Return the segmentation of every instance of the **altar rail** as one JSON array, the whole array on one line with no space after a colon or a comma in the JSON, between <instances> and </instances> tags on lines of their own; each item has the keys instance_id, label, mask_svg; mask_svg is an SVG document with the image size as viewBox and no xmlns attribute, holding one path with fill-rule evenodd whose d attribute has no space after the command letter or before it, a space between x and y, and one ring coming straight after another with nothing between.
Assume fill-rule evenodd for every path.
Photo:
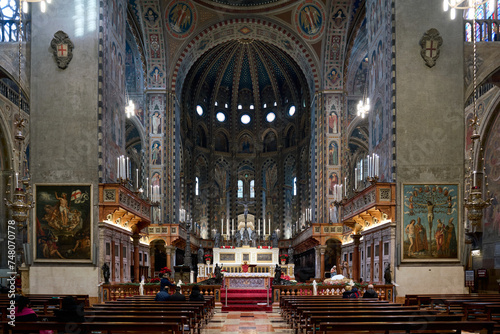
<instances>
[{"instance_id":1,"label":"altar rail","mask_svg":"<svg viewBox=\"0 0 500 334\"><path fill-rule=\"evenodd\" d=\"M212 274L214 269L214 264L207 265L199 263L198 266L198 280L200 281L210 277L210 274ZM255 273L268 273L272 276L274 276L275 266L267 264L265 265L258 265L249 268L248 272ZM280 265L283 274L290 276L290 278L294 279L294 264L286 264ZM222 269L229 273L241 273L242 269L241 265L223 265Z\"/></svg>"},{"instance_id":2,"label":"altar rail","mask_svg":"<svg viewBox=\"0 0 500 334\"><path fill-rule=\"evenodd\" d=\"M140 295L140 284L105 284L100 287L100 294L99 298L100 302L115 300L127 297L131 297L136 295ZM215 296L215 301L220 303L220 295L221 285L199 285L201 294L211 296ZM144 295L156 295L160 289L160 283L154 284L144 284ZM185 295L188 298L191 293L192 285L183 285L181 287L181 293Z\"/></svg>"},{"instance_id":3,"label":"altar rail","mask_svg":"<svg viewBox=\"0 0 500 334\"><path fill-rule=\"evenodd\" d=\"M283 296L302 296L313 295L313 288L312 284L302 285L304 284L299 284L295 285L273 285L273 301L279 303L280 297ZM323 296L326 295L342 295L345 290L345 285L317 285L317 295ZM374 289L378 294L380 300L384 300L393 301L393 293L394 285L374 285ZM361 292L361 297L368 286L357 287Z\"/></svg>"}]
</instances>

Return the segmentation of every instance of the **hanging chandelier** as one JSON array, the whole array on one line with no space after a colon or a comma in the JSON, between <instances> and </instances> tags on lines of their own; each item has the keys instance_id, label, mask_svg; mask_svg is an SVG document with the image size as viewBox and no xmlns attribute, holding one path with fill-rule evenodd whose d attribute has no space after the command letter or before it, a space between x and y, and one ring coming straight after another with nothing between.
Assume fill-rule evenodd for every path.
<instances>
[{"instance_id":1,"label":"hanging chandelier","mask_svg":"<svg viewBox=\"0 0 500 334\"><path fill-rule=\"evenodd\" d=\"M368 113L370 109L370 101L368 97L364 96L362 100L360 100L357 106L357 116L359 116L362 118L364 118Z\"/></svg>"},{"instance_id":2,"label":"hanging chandelier","mask_svg":"<svg viewBox=\"0 0 500 334\"><path fill-rule=\"evenodd\" d=\"M477 241L477 234L482 233L481 226L483 215L483 209L489 206L491 202L489 191L486 191L488 184L487 182L486 169L484 165L484 153L481 144L480 135L478 132L479 123L477 107L477 53L476 38L472 37L473 49L473 116L469 125L472 129L472 133L470 137L471 141L470 154L465 177L465 198L464 205L467 210L467 218L471 225L466 226L466 234ZM462 1L467 8L475 11L477 7L488 1L468 0L470 1ZM473 15L473 22L472 27L475 27L475 15ZM486 192L486 199L483 198Z\"/></svg>"},{"instance_id":3,"label":"hanging chandelier","mask_svg":"<svg viewBox=\"0 0 500 334\"><path fill-rule=\"evenodd\" d=\"M126 117L129 118L130 118L135 115L135 105L131 99L128 100L128 104L125 108Z\"/></svg>"},{"instance_id":4,"label":"hanging chandelier","mask_svg":"<svg viewBox=\"0 0 500 334\"><path fill-rule=\"evenodd\" d=\"M40 9L42 13L45 13L46 9L46 5L47 3L49 4L53 1L51 0L20 0L21 3L22 1L22 9L25 14L27 14L29 10L28 2L29 3L34 3L39 2L40 4Z\"/></svg>"}]
</instances>

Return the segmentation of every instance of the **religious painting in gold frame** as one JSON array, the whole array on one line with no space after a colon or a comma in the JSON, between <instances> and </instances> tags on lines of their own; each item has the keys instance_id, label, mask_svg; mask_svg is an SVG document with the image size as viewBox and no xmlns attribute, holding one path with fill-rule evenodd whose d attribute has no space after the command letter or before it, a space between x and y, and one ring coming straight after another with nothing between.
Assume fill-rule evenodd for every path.
<instances>
[{"instance_id":1,"label":"religious painting in gold frame","mask_svg":"<svg viewBox=\"0 0 500 334\"><path fill-rule=\"evenodd\" d=\"M92 184L36 184L35 189L34 226L33 230L34 258L36 262L91 262L93 249L92 222L93 213L92 208Z\"/></svg>"},{"instance_id":2,"label":"religious painting in gold frame","mask_svg":"<svg viewBox=\"0 0 500 334\"><path fill-rule=\"evenodd\" d=\"M272 253L258 253L257 256L257 262L272 262Z\"/></svg>"},{"instance_id":3,"label":"religious painting in gold frame","mask_svg":"<svg viewBox=\"0 0 500 334\"><path fill-rule=\"evenodd\" d=\"M460 241L461 230L459 204L461 199L459 184L404 184L402 194L402 214L403 220L401 232L401 256L402 262L458 262L460 258Z\"/></svg>"}]
</instances>

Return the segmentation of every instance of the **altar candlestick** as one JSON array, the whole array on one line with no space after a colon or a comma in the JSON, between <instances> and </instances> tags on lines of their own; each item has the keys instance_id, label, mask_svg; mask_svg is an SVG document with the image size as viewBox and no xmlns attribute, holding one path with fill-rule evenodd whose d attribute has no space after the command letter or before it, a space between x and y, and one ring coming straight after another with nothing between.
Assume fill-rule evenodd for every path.
<instances>
[{"instance_id":1,"label":"altar candlestick","mask_svg":"<svg viewBox=\"0 0 500 334\"><path fill-rule=\"evenodd\" d=\"M19 172L18 174L16 171L15 175L15 179L14 184L15 188L19 188L18 181Z\"/></svg>"},{"instance_id":2,"label":"altar candlestick","mask_svg":"<svg viewBox=\"0 0 500 334\"><path fill-rule=\"evenodd\" d=\"M232 220L232 231L234 231L235 227L234 226L234 217ZM233 233L234 233L235 232L233 232Z\"/></svg>"},{"instance_id":3,"label":"altar candlestick","mask_svg":"<svg viewBox=\"0 0 500 334\"><path fill-rule=\"evenodd\" d=\"M221 234L224 234L223 225L223 219L221 219Z\"/></svg>"},{"instance_id":4,"label":"altar candlestick","mask_svg":"<svg viewBox=\"0 0 500 334\"><path fill-rule=\"evenodd\" d=\"M266 228L265 224L266 226L265 222L265 218L263 221L263 234L265 237L266 233L266 229L265 226Z\"/></svg>"},{"instance_id":5,"label":"altar candlestick","mask_svg":"<svg viewBox=\"0 0 500 334\"><path fill-rule=\"evenodd\" d=\"M268 232L270 236L271 232L271 220L269 217L269 232Z\"/></svg>"},{"instance_id":6,"label":"altar candlestick","mask_svg":"<svg viewBox=\"0 0 500 334\"><path fill-rule=\"evenodd\" d=\"M229 237L229 218L227 218L226 223L226 233Z\"/></svg>"}]
</instances>

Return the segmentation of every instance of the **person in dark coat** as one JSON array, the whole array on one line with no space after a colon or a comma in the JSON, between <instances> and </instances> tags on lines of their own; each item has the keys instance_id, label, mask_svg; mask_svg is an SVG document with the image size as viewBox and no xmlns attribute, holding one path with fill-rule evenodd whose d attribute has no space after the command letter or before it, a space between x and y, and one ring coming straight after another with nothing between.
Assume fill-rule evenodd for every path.
<instances>
[{"instance_id":1,"label":"person in dark coat","mask_svg":"<svg viewBox=\"0 0 500 334\"><path fill-rule=\"evenodd\" d=\"M161 280L160 281L160 291L165 289L166 286L173 287L177 286L171 282L170 281L167 274L160 273L159 276ZM168 291L167 292L168 294Z\"/></svg>"},{"instance_id":2,"label":"person in dark coat","mask_svg":"<svg viewBox=\"0 0 500 334\"><path fill-rule=\"evenodd\" d=\"M168 292L164 289L162 290L160 290L156 295L154 300L157 301L166 301L170 299L170 296Z\"/></svg>"},{"instance_id":3,"label":"person in dark coat","mask_svg":"<svg viewBox=\"0 0 500 334\"><path fill-rule=\"evenodd\" d=\"M185 301L186 299L186 297L179 291L181 291L181 287L180 286L176 286L175 289L175 293L172 295L171 295L169 300L172 301Z\"/></svg>"},{"instance_id":4,"label":"person in dark coat","mask_svg":"<svg viewBox=\"0 0 500 334\"><path fill-rule=\"evenodd\" d=\"M378 298L378 293L374 290L374 286L371 284L369 284L367 289L363 295L363 298Z\"/></svg>"},{"instance_id":5,"label":"person in dark coat","mask_svg":"<svg viewBox=\"0 0 500 334\"><path fill-rule=\"evenodd\" d=\"M54 314L57 320L61 322L85 322L83 304L78 304L73 296L67 296L62 299L61 308L54 310Z\"/></svg>"},{"instance_id":6,"label":"person in dark coat","mask_svg":"<svg viewBox=\"0 0 500 334\"><path fill-rule=\"evenodd\" d=\"M358 298L359 296L359 292L357 288L349 285L347 285L343 294L343 298Z\"/></svg>"},{"instance_id":7,"label":"person in dark coat","mask_svg":"<svg viewBox=\"0 0 500 334\"><path fill-rule=\"evenodd\" d=\"M204 301L204 296L200 293L200 289L198 285L194 285L192 289L191 293L189 297L189 301Z\"/></svg>"}]
</instances>

